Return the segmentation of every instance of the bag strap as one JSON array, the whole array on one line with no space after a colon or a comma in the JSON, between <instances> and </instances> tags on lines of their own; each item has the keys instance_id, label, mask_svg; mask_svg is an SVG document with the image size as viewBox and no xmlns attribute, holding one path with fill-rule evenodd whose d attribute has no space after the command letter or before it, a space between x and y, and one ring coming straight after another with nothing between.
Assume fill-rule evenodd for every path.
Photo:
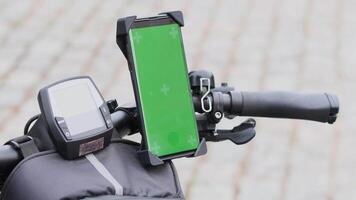
<instances>
[{"instance_id":1,"label":"bag strap","mask_svg":"<svg viewBox=\"0 0 356 200\"><path fill-rule=\"evenodd\" d=\"M94 154L89 154L85 156L86 158L101 175L114 186L115 191L115 195L122 196L123 196L123 187L113 176L103 164L96 158Z\"/></svg>"},{"instance_id":2,"label":"bag strap","mask_svg":"<svg viewBox=\"0 0 356 200\"><path fill-rule=\"evenodd\" d=\"M23 135L23 136L18 137L11 140L6 143L6 145L10 145L14 147L20 154L23 158L25 158L31 155L39 152L39 151L32 137L27 135Z\"/></svg>"}]
</instances>

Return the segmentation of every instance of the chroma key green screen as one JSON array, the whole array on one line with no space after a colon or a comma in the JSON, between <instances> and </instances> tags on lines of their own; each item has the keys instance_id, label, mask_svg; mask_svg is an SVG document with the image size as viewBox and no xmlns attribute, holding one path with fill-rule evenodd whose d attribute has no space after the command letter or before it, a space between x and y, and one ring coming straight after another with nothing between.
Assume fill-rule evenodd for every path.
<instances>
[{"instance_id":1,"label":"chroma key green screen","mask_svg":"<svg viewBox=\"0 0 356 200\"><path fill-rule=\"evenodd\" d=\"M138 91L138 96L140 103L147 147L151 152L158 156L165 156L195 150L199 144L199 140L195 115L191 97L186 63L181 32L180 28L178 24L167 24L136 28L132 28L129 33L134 64L135 71L133 72L136 77L136 83Z\"/></svg>"}]
</instances>

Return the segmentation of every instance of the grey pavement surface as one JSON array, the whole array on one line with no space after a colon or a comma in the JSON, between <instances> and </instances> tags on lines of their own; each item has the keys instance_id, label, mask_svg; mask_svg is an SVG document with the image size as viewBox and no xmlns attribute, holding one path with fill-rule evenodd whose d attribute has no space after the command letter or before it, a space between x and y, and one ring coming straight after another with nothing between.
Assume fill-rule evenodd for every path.
<instances>
[{"instance_id":1,"label":"grey pavement surface","mask_svg":"<svg viewBox=\"0 0 356 200\"><path fill-rule=\"evenodd\" d=\"M226 81L240 90L262 91L273 90L287 90L305 92L331 92L339 95L341 106L341 114L336 124L332 126L325 124L303 121L264 119L257 119L257 137L247 145L235 146L228 142L209 144L209 155L196 159L181 159L175 161L187 199L192 200L204 199L239 200L265 199L290 200L296 199L333 200L356 199L356 103L356 36L356 1L352 0L186 0L159 1L155 0L114 0L102 1L98 0L56 1L33 0L23 1L7 1L1 0L0 8L0 142L4 142L22 133L24 125L28 118L39 112L36 97L39 88L55 81L75 75L90 75L103 92L106 99L117 98L120 103L133 101L133 94L127 64L115 42L115 24L117 18L130 15L149 16L163 11L180 10L184 12L186 24L183 30L187 60L191 70L200 68L210 70L215 73L216 81ZM226 120L220 127L233 127L245 118L239 118L231 121Z\"/></svg>"}]
</instances>

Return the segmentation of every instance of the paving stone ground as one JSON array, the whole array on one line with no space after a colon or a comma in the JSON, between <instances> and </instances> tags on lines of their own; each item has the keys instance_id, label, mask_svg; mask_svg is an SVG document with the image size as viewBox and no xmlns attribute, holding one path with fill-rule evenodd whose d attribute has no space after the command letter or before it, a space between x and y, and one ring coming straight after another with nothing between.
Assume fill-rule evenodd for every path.
<instances>
[{"instance_id":1,"label":"paving stone ground","mask_svg":"<svg viewBox=\"0 0 356 200\"><path fill-rule=\"evenodd\" d=\"M133 0L82 0L46 1L42 0L22 1L1 0L0 8L0 143L22 133L23 127L28 118L39 112L36 97L39 88L54 81L75 75L91 75L107 99L116 97L120 103L133 101L132 88L126 62L115 42L115 23L117 18L130 15L149 16L163 11L180 10L184 12L186 24L183 30L187 59L191 70L200 68L210 70L215 73L216 81L226 81L240 90L264 91L271 90L288 90L304 92L331 92L339 95L341 106L341 114L336 124L332 126L313 122L269 119L257 119L257 137L247 145L235 146L228 142L209 144L209 154L197 159L182 159L175 161L186 196L188 200L209 199L237 200L254 199L292 200L306 199L335 200L356 199L356 96L355 92L356 86L356 0L210 0L172 0L168 1L148 0L143 1ZM231 121L225 120L221 126L231 127L246 118L240 118Z\"/></svg>"}]
</instances>

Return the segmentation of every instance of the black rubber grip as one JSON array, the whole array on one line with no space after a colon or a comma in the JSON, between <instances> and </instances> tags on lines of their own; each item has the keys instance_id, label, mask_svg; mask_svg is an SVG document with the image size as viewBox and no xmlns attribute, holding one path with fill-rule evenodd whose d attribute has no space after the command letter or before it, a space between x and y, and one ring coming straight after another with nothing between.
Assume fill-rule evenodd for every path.
<instances>
[{"instance_id":1,"label":"black rubber grip","mask_svg":"<svg viewBox=\"0 0 356 200\"><path fill-rule=\"evenodd\" d=\"M21 157L19 154L12 146L8 145L2 145L4 146L0 146L0 159L1 163L0 168L0 172L5 171L6 171L10 168L8 166L16 165L21 158Z\"/></svg>"},{"instance_id":2,"label":"black rubber grip","mask_svg":"<svg viewBox=\"0 0 356 200\"><path fill-rule=\"evenodd\" d=\"M0 189L1 189L8 175L18 162L21 160L21 156L19 154L12 146L8 145L2 145L4 146L0 146Z\"/></svg>"},{"instance_id":3,"label":"black rubber grip","mask_svg":"<svg viewBox=\"0 0 356 200\"><path fill-rule=\"evenodd\" d=\"M239 94L231 94L231 102L234 109L235 114L242 116L253 116L262 117L281 118L300 119L332 123L336 120L339 109L339 104L338 99L335 95L331 95L326 93L316 94L303 94L288 92L242 92Z\"/></svg>"}]
</instances>

